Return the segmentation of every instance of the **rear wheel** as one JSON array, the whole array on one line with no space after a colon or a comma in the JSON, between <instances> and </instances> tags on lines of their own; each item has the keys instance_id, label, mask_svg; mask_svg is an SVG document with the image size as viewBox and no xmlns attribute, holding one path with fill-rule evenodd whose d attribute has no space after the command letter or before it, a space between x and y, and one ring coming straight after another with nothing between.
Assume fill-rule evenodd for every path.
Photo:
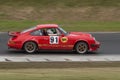
<instances>
[{"instance_id":1,"label":"rear wheel","mask_svg":"<svg viewBox=\"0 0 120 80\"><path fill-rule=\"evenodd\" d=\"M26 42L24 45L24 50L28 53L34 53L36 51L37 47L36 43L34 42L28 41L30 42Z\"/></svg>"},{"instance_id":2,"label":"rear wheel","mask_svg":"<svg viewBox=\"0 0 120 80\"><path fill-rule=\"evenodd\" d=\"M76 52L80 54L84 54L88 52L88 44L85 42L78 42L75 47Z\"/></svg>"}]
</instances>

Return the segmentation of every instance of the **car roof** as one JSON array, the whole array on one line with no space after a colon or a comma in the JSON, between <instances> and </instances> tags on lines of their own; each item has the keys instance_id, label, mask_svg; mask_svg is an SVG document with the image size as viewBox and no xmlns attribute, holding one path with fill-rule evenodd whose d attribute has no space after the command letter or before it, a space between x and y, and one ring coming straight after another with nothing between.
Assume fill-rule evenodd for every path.
<instances>
[{"instance_id":1,"label":"car roof","mask_svg":"<svg viewBox=\"0 0 120 80\"><path fill-rule=\"evenodd\" d=\"M56 24L42 24L35 26L38 28L53 28L51 27L56 28L59 26Z\"/></svg>"}]
</instances>

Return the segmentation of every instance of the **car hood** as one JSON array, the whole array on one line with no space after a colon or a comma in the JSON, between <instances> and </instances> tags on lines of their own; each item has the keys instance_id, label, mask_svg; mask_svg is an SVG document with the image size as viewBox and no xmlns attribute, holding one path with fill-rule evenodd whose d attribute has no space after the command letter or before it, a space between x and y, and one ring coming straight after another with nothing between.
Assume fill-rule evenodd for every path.
<instances>
[{"instance_id":1,"label":"car hood","mask_svg":"<svg viewBox=\"0 0 120 80\"><path fill-rule=\"evenodd\" d=\"M83 32L70 32L71 35L77 35L84 36L91 37L91 34Z\"/></svg>"}]
</instances>

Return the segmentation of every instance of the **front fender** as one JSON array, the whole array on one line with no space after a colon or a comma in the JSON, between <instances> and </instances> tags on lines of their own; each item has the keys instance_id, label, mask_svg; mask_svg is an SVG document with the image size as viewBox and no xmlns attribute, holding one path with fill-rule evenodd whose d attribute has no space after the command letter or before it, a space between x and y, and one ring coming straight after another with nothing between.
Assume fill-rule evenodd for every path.
<instances>
[{"instance_id":1,"label":"front fender","mask_svg":"<svg viewBox=\"0 0 120 80\"><path fill-rule=\"evenodd\" d=\"M78 42L86 42L88 44L88 48L90 48L89 42L87 40L83 39L78 39L80 40L76 40L74 46L74 50L75 48L75 47Z\"/></svg>"}]
</instances>

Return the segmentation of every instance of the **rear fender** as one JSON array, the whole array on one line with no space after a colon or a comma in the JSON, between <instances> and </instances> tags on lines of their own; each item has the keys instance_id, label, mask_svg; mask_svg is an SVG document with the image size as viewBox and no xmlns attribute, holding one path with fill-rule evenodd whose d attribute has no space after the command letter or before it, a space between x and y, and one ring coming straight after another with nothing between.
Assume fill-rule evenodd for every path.
<instances>
[{"instance_id":1,"label":"rear fender","mask_svg":"<svg viewBox=\"0 0 120 80\"><path fill-rule=\"evenodd\" d=\"M37 47L38 45L38 41L34 39L30 39L32 40L26 40L23 42L22 49L23 49L26 42L32 42L36 43Z\"/></svg>"}]
</instances>

